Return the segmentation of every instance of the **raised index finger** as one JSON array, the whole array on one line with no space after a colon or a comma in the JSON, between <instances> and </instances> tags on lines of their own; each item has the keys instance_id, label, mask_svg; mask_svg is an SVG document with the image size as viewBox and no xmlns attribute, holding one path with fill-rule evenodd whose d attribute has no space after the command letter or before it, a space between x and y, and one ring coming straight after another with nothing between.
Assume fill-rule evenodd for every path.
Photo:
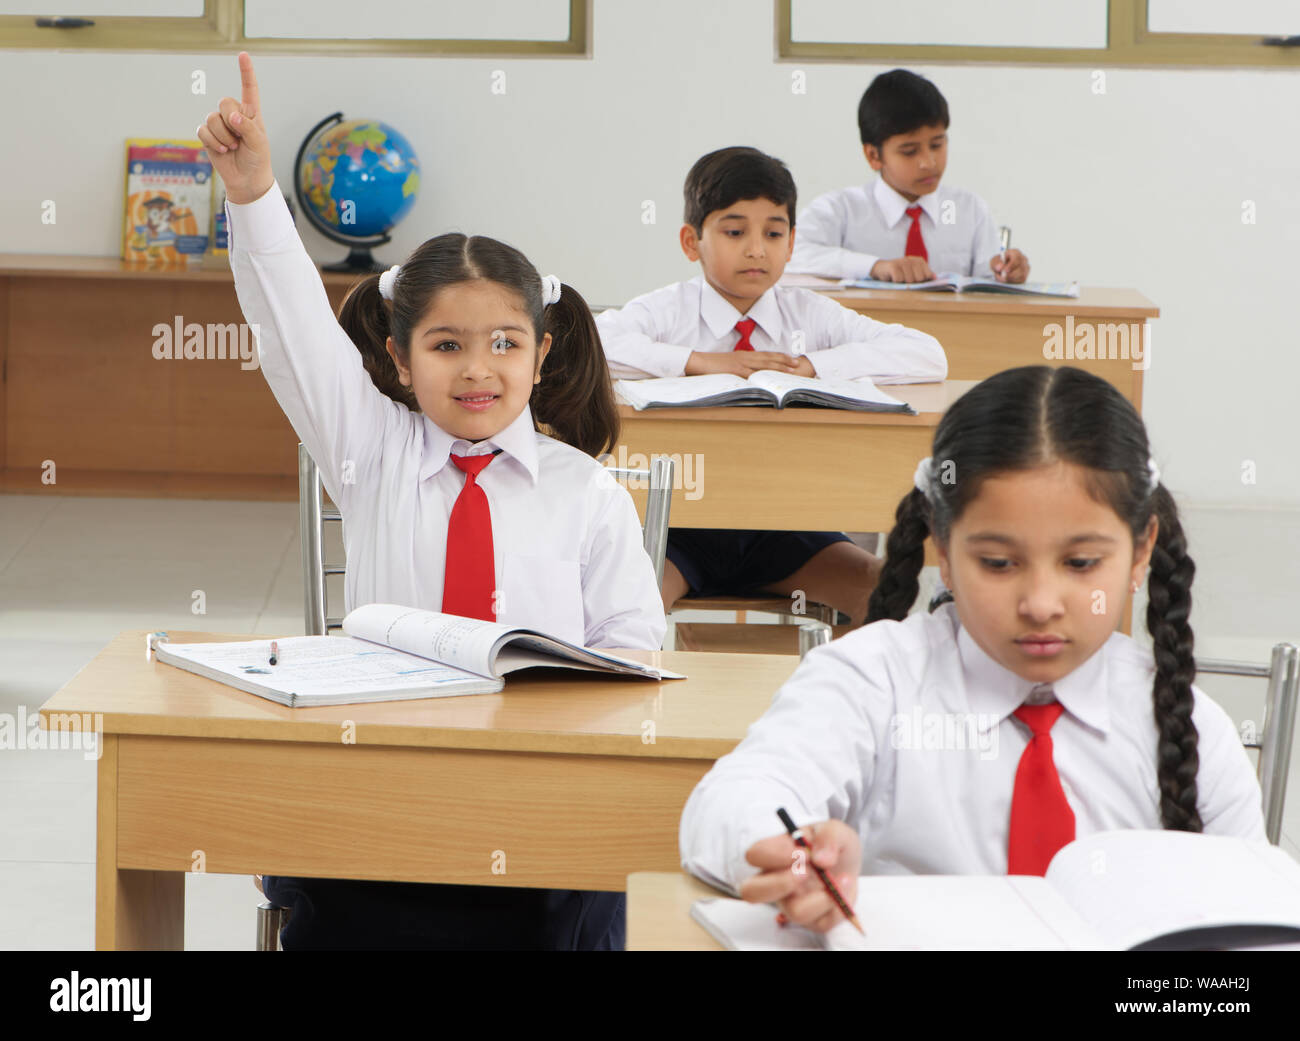
<instances>
[{"instance_id":1,"label":"raised index finger","mask_svg":"<svg viewBox=\"0 0 1300 1041\"><path fill-rule=\"evenodd\" d=\"M245 113L249 118L257 118L260 114L260 100L257 82L253 67L251 56L246 52L239 52L238 59L240 68L242 97L241 103Z\"/></svg>"}]
</instances>

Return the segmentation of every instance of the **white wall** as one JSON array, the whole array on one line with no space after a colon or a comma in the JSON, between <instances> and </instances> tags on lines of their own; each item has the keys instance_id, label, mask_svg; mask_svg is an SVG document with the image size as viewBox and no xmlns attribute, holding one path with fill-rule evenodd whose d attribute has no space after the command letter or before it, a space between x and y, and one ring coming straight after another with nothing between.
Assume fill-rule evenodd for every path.
<instances>
[{"instance_id":1,"label":"white wall","mask_svg":"<svg viewBox=\"0 0 1300 1041\"><path fill-rule=\"evenodd\" d=\"M1186 503L1300 507L1296 393L1300 379L1294 300L1300 295L1300 146L1291 114L1300 108L1300 71L1107 69L1105 95L1094 94L1090 68L912 66L935 79L948 98L953 118L948 179L981 192L1033 261L1034 276L1138 288L1160 306L1152 369L1146 374L1145 413L1166 479ZM255 57L279 175L286 188L300 137L333 110L390 121L414 142L425 166L421 199L379 258L394 263L429 236L454 228L507 239L597 303L611 303L693 273L676 244L684 173L701 153L727 144L753 144L786 160L803 198L866 178L855 123L856 100L880 66L774 62L772 5L754 0L662 0L653 6L597 0L592 60L547 60ZM6 147L0 157L0 251L115 255L119 250L123 140L129 136L189 135L223 94L238 94L237 60L230 56L0 52ZM305 229L304 238L316 259L341 258L344 249ZM207 70L208 97L190 94L191 72ZM58 225L40 224L41 200L57 200ZM507 94L490 93L490 75L505 69ZM658 224L642 224L642 201L656 201ZM807 73L807 95L790 92L795 68ZM1258 224L1242 225L1243 200L1257 204ZM1244 460L1257 464L1258 484L1242 485Z\"/></svg>"}]
</instances>

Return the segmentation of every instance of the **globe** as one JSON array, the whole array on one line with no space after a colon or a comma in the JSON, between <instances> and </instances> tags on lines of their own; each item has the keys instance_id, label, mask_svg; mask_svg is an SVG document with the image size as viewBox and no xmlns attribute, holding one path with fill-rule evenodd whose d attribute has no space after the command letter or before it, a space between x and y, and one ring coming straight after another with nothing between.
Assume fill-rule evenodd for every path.
<instances>
[{"instance_id":1,"label":"globe","mask_svg":"<svg viewBox=\"0 0 1300 1041\"><path fill-rule=\"evenodd\" d=\"M408 214L415 202L420 186L420 161L406 137L385 122L371 119L343 119L342 113L335 113L315 125L299 147L295 167L295 190L301 211L319 232L351 249L343 262L322 266L326 271L370 271L380 270L369 249L391 241L390 231Z\"/></svg>"}]
</instances>

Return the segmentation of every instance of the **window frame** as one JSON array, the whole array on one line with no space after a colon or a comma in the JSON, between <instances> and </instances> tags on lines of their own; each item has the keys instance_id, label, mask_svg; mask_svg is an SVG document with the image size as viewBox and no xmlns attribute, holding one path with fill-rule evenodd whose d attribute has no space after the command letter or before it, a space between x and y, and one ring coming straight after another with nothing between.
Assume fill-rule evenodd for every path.
<instances>
[{"instance_id":1,"label":"window frame","mask_svg":"<svg viewBox=\"0 0 1300 1041\"><path fill-rule=\"evenodd\" d=\"M149 52L228 52L245 50L252 54L310 54L314 55L587 58L591 57L591 0L569 0L569 37L558 41L458 39L284 39L244 36L244 0L204 0L203 14L187 17L94 16L95 25L77 28L44 28L36 26L37 15L0 15L0 49Z\"/></svg>"}]
</instances>

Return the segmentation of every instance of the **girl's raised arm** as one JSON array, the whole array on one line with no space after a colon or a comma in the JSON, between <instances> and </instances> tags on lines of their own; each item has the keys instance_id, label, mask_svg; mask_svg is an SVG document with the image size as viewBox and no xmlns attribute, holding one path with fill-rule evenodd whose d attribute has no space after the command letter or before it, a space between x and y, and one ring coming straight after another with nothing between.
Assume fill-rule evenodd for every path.
<instances>
[{"instance_id":1,"label":"girl's raised arm","mask_svg":"<svg viewBox=\"0 0 1300 1041\"><path fill-rule=\"evenodd\" d=\"M320 470L321 479L333 500L343 509L350 490L377 467L380 450L387 439L409 424L409 410L380 393L364 369L360 351L337 322L317 269L302 244L274 177L259 91L250 56L240 52L241 100L225 96L197 132L227 190L230 238L230 259L240 306L257 339L260 364L274 395Z\"/></svg>"}]
</instances>

